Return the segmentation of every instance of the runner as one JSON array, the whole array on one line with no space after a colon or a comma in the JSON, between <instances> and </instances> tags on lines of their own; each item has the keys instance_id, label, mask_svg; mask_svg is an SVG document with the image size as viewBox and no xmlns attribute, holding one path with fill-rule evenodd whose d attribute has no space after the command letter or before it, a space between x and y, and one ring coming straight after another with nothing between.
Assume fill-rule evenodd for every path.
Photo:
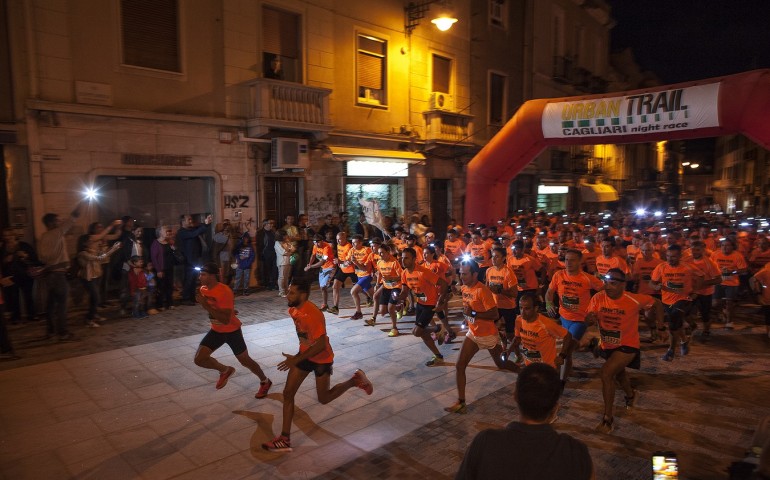
<instances>
[{"instance_id":1,"label":"runner","mask_svg":"<svg viewBox=\"0 0 770 480\"><path fill-rule=\"evenodd\" d=\"M652 273L656 266L664 262L655 256L656 252L654 246L649 242L644 242L640 247L640 252L641 256L636 259L632 268L631 276L634 286L633 292L640 294L650 295L659 300L662 298L659 290L654 289L650 283ZM650 342L654 342L658 340L660 335L656 327L647 320L646 323L650 332ZM659 332L665 333L663 330Z\"/></svg>"},{"instance_id":2,"label":"runner","mask_svg":"<svg viewBox=\"0 0 770 480\"><path fill-rule=\"evenodd\" d=\"M339 232L336 237L337 241L337 256L332 260L336 268L333 284L333 306L328 308L328 312L339 316L339 305L340 289L344 286L346 279L350 278L354 286L357 283L358 279L355 273L355 266L350 260L353 247L352 243L348 242L346 232Z\"/></svg>"},{"instance_id":3,"label":"runner","mask_svg":"<svg viewBox=\"0 0 770 480\"><path fill-rule=\"evenodd\" d=\"M566 358L570 356L574 343L568 330L561 326L552 319L539 313L536 308L536 298L531 294L525 294L520 298L519 303L521 313L515 320L515 335L513 347L517 357L523 357L526 366L532 363L544 363L558 369L562 366ZM562 347L559 353L556 352L556 339L562 339ZM562 379L562 389L565 384Z\"/></svg>"},{"instance_id":4,"label":"runner","mask_svg":"<svg viewBox=\"0 0 770 480\"><path fill-rule=\"evenodd\" d=\"M398 297L399 302L403 302L409 292L416 297L415 314L415 326L411 333L416 337L420 337L428 348L433 354L432 358L426 362L426 366L433 366L442 362L444 357L439 351L431 335L433 332L438 340L439 345L443 344L444 338L447 333L441 326L430 327L434 312L442 310L446 305L448 298L448 285L445 280L424 266L417 264L415 249L408 247L401 254L402 264L404 269L401 275L401 282L403 287Z\"/></svg>"},{"instance_id":5,"label":"runner","mask_svg":"<svg viewBox=\"0 0 770 480\"><path fill-rule=\"evenodd\" d=\"M501 359L502 347L495 323L499 317L499 313L492 292L482 283L478 279L480 269L477 263L470 260L462 264L460 272L460 278L462 282L463 315L468 325L468 331L462 345L459 357L456 364L456 379L458 395L458 402L444 410L451 413L467 414L467 407L465 401L466 369L471 360L480 349L488 350L495 364L499 368L518 373L519 367L510 361Z\"/></svg>"},{"instance_id":6,"label":"runner","mask_svg":"<svg viewBox=\"0 0 770 480\"><path fill-rule=\"evenodd\" d=\"M681 356L689 354L689 343L683 334L683 322L692 309L692 300L698 295L694 292L701 287L703 274L690 265L680 263L681 253L681 247L677 245L671 245L666 252L667 261L658 265L651 275L651 285L662 292L662 301L665 308L666 319L670 333L670 347L661 360L672 362L675 357L675 348L679 340Z\"/></svg>"},{"instance_id":7,"label":"runner","mask_svg":"<svg viewBox=\"0 0 770 480\"><path fill-rule=\"evenodd\" d=\"M611 268L617 268L624 272L624 276L629 273L628 265L624 259L613 254L615 243L614 238L610 237L601 240L601 254L596 259L597 276L600 278L604 277Z\"/></svg>"},{"instance_id":8,"label":"runner","mask_svg":"<svg viewBox=\"0 0 770 480\"><path fill-rule=\"evenodd\" d=\"M389 313L391 319L392 327L388 335L390 337L395 337L399 335L397 327L397 312L404 306L398 300L402 288L401 279L402 268L396 257L394 257L388 245L384 244L379 247L380 260L377 263L377 269L379 273L379 281L382 287L379 299L381 316ZM376 320L373 318L364 322L369 326L375 326Z\"/></svg>"},{"instance_id":9,"label":"runner","mask_svg":"<svg viewBox=\"0 0 770 480\"><path fill-rule=\"evenodd\" d=\"M425 266L441 278L444 278L448 286L452 284L452 278L454 278L454 271L448 259L442 254L442 242L436 242L424 248L425 262ZM443 343L449 343L456 338L456 334L449 324L448 319L448 299L452 297L451 288L448 293L447 302L444 302L443 308L436 310L436 314L444 328L446 333L443 339Z\"/></svg>"},{"instance_id":10,"label":"runner","mask_svg":"<svg viewBox=\"0 0 770 480\"><path fill-rule=\"evenodd\" d=\"M313 247L308 264L304 269L306 272L314 268L320 268L318 276L319 286L321 290L323 302L321 307L321 311L328 311L328 288L332 281L333 277L332 275L335 269L334 258L334 251L332 245L324 240L324 236L317 234L313 238Z\"/></svg>"},{"instance_id":11,"label":"runner","mask_svg":"<svg viewBox=\"0 0 770 480\"><path fill-rule=\"evenodd\" d=\"M649 314L654 314L655 325L659 327L663 326L663 307L661 302L648 295L625 292L626 277L622 270L614 268L608 271L604 279L605 290L598 293L592 298L588 307L587 323L597 323L600 331L600 341L592 349L595 356L602 356L606 361L601 370L602 392L604 403L604 414L602 420L595 430L604 433L610 433L614 427L613 407L617 382L625 392L625 405L627 409L632 408L638 399L639 392L632 388L626 368L640 369L640 341L638 327L640 311L646 310Z\"/></svg>"},{"instance_id":12,"label":"runner","mask_svg":"<svg viewBox=\"0 0 770 480\"><path fill-rule=\"evenodd\" d=\"M513 346L513 341L515 337L516 303L516 298L518 294L518 283L515 275L511 269L505 264L506 250L502 247L494 247L492 251L492 261L493 265L487 270L486 279L486 284L493 293L500 317L504 321L505 336L503 343L503 348L502 359L505 360L508 356Z\"/></svg>"},{"instance_id":13,"label":"runner","mask_svg":"<svg viewBox=\"0 0 770 480\"><path fill-rule=\"evenodd\" d=\"M281 371L289 371L283 393L283 417L281 434L271 441L261 445L263 449L275 452L292 452L290 436L295 404L295 396L301 385L310 372L315 373L317 398L321 404L327 404L334 400L351 388L358 387L365 391L368 396L373 393L373 386L362 370L357 369L351 378L330 388L330 378L333 372L333 362L334 354L327 335L324 314L308 299L310 292L310 283L291 283L287 295L288 311L294 322L299 342L299 352L294 355L283 353L285 359L276 366Z\"/></svg>"},{"instance_id":14,"label":"runner","mask_svg":"<svg viewBox=\"0 0 770 480\"><path fill-rule=\"evenodd\" d=\"M735 251L735 245L732 240L728 239L721 240L721 249L712 253L711 258L718 266L722 276L722 283L716 286L714 294L714 307L719 310L723 310L724 329L733 329L733 316L737 303L738 291L740 283L739 276L746 273L748 266L743 256L739 252Z\"/></svg>"},{"instance_id":15,"label":"runner","mask_svg":"<svg viewBox=\"0 0 770 480\"><path fill-rule=\"evenodd\" d=\"M758 295L758 302L761 306L761 309L764 316L767 337L770 339L770 263L767 263L764 268L749 279L749 283L753 292Z\"/></svg>"},{"instance_id":16,"label":"runner","mask_svg":"<svg viewBox=\"0 0 770 480\"><path fill-rule=\"evenodd\" d=\"M542 263L534 257L525 254L525 245L523 240L515 240L512 245L512 249L513 255L507 256L507 264L515 274L518 284L517 304L522 295L529 293L536 295L540 284L538 277L543 267ZM517 306L515 314L519 313Z\"/></svg>"},{"instance_id":17,"label":"runner","mask_svg":"<svg viewBox=\"0 0 770 480\"><path fill-rule=\"evenodd\" d=\"M234 313L234 296L232 290L226 285L218 281L219 269L218 265L212 261L201 266L200 277L201 286L196 293L195 300L208 312L211 328L201 341L194 358L194 363L200 367L216 370L221 373L216 384L216 389L221 389L227 384L228 380L235 372L235 367L225 366L210 355L226 342L238 361L260 378L260 388L254 397L259 398L266 397L272 383L265 375L257 362L250 357L247 348L241 329L241 322Z\"/></svg>"},{"instance_id":18,"label":"runner","mask_svg":"<svg viewBox=\"0 0 770 480\"><path fill-rule=\"evenodd\" d=\"M478 265L480 269L479 272L479 281L484 281L486 271L491 264L491 257L489 245L486 241L483 240L480 233L474 232L471 236L471 243L468 244L466 248L466 252Z\"/></svg>"},{"instance_id":19,"label":"runner","mask_svg":"<svg viewBox=\"0 0 770 480\"><path fill-rule=\"evenodd\" d=\"M546 309L552 317L560 319L561 325L569 331L575 344L572 349L577 348L586 331L587 327L585 319L592 292L603 288L603 283L598 279L581 270L582 258L581 252L576 249L569 249L565 255L565 269L557 271L550 283L545 295ZM566 381L572 370L572 359L571 355L566 358L561 374L562 381ZM554 303L554 295L558 295L560 303L558 310Z\"/></svg>"},{"instance_id":20,"label":"runner","mask_svg":"<svg viewBox=\"0 0 770 480\"><path fill-rule=\"evenodd\" d=\"M701 319L703 323L703 338L706 339L710 337L711 320L710 316L712 307L713 297L715 286L721 284L722 280L719 268L711 259L705 256L705 243L699 240L692 243L690 263L704 274L704 279L703 288L695 291L697 295L694 301L694 306L699 310ZM688 321L693 329L697 328L697 324L688 317Z\"/></svg>"},{"instance_id":21,"label":"runner","mask_svg":"<svg viewBox=\"0 0 770 480\"><path fill-rule=\"evenodd\" d=\"M363 314L361 310L361 304L360 293L363 292L366 297L366 306L368 307L373 305L371 294L373 269L372 260L372 253L371 249L363 245L363 237L355 234L352 238L352 248L349 260L355 268L355 274L357 278L357 282L352 288L350 293L353 299L356 311L351 317L351 320L359 320L363 318Z\"/></svg>"}]
</instances>

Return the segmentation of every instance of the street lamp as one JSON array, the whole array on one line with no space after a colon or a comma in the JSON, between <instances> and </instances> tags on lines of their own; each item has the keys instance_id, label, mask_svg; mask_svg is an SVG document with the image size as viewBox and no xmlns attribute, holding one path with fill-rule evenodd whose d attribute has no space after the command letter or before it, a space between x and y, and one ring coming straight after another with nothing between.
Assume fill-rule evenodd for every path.
<instances>
[{"instance_id":1,"label":"street lamp","mask_svg":"<svg viewBox=\"0 0 770 480\"><path fill-rule=\"evenodd\" d=\"M451 26L459 20L449 10L448 0L424 0L419 2L411 2L404 8L405 14L405 31L408 37L411 35L413 30L420 24L420 20L424 18L429 9L432 4L440 4L436 15L431 21L440 31L447 31Z\"/></svg>"}]
</instances>

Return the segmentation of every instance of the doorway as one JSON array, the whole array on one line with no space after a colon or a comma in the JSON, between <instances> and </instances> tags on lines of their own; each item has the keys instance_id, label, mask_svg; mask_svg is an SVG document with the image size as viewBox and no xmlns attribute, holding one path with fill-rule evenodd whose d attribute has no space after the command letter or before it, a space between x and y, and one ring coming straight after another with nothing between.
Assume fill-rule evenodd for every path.
<instances>
[{"instance_id":1,"label":"doorway","mask_svg":"<svg viewBox=\"0 0 770 480\"><path fill-rule=\"evenodd\" d=\"M299 178L293 177L264 177L264 197L263 199L265 218L276 220L277 228L281 228L284 224L286 215L292 215L296 218L298 216L300 207L299 188Z\"/></svg>"},{"instance_id":2,"label":"doorway","mask_svg":"<svg viewBox=\"0 0 770 480\"><path fill-rule=\"evenodd\" d=\"M451 180L445 179L431 179L430 200L431 221L433 230L436 234L437 238L443 238L447 229L449 223L451 198L450 187Z\"/></svg>"}]
</instances>

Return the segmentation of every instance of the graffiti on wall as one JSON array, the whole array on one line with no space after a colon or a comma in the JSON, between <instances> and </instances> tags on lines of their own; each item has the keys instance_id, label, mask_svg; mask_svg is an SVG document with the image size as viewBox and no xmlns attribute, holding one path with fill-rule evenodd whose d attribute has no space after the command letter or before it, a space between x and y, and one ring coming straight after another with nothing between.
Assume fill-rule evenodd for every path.
<instances>
[{"instance_id":1,"label":"graffiti on wall","mask_svg":"<svg viewBox=\"0 0 770 480\"><path fill-rule=\"evenodd\" d=\"M340 205L342 201L342 195L340 194L327 193L326 195L314 197L310 197L307 206L307 213L310 225L319 225L323 223L324 219L327 214L338 214L340 210Z\"/></svg>"}]
</instances>

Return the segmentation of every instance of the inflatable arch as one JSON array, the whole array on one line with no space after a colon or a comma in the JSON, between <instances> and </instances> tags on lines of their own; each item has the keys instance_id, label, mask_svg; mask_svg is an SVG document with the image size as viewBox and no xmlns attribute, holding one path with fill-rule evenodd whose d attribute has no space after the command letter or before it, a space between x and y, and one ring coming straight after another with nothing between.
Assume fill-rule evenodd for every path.
<instances>
[{"instance_id":1,"label":"inflatable arch","mask_svg":"<svg viewBox=\"0 0 770 480\"><path fill-rule=\"evenodd\" d=\"M465 221L488 224L506 216L509 182L549 145L569 145L638 143L720 136L739 133L770 150L770 68L716 78L638 90L599 95L532 100L525 103L505 126L468 164L466 186Z\"/></svg>"}]
</instances>

